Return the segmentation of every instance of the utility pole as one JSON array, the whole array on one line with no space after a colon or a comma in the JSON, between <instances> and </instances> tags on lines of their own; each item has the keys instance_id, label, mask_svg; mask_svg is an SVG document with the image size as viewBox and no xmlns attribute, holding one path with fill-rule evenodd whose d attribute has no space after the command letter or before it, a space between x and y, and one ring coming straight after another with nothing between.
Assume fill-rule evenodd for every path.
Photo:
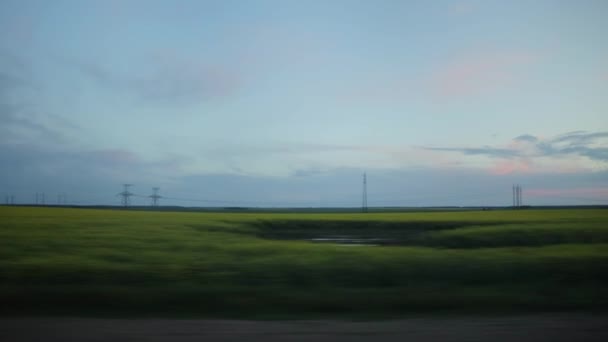
<instances>
[{"instance_id":1,"label":"utility pole","mask_svg":"<svg viewBox=\"0 0 608 342\"><path fill-rule=\"evenodd\" d=\"M364 173L363 176L363 184L362 203L362 212L367 212L368 210L367 191L367 182L366 173Z\"/></svg>"},{"instance_id":2,"label":"utility pole","mask_svg":"<svg viewBox=\"0 0 608 342\"><path fill-rule=\"evenodd\" d=\"M158 206L158 200L163 197L158 194L159 189L158 187L154 187L153 190L153 194L150 196L149 196L152 200L151 206L156 207Z\"/></svg>"},{"instance_id":3,"label":"utility pole","mask_svg":"<svg viewBox=\"0 0 608 342\"><path fill-rule=\"evenodd\" d=\"M119 193L118 196L119 194L122 198L121 202L122 206L126 208L126 207L130 206L130 197L134 194L130 192L128 188L132 186L132 184L123 184L123 188L124 186L123 192Z\"/></svg>"}]
</instances>

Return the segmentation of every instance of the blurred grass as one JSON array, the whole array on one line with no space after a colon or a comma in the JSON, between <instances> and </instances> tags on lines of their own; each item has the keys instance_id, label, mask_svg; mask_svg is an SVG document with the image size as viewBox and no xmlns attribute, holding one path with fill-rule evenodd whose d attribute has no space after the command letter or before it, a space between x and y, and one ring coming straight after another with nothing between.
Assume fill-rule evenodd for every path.
<instances>
[{"instance_id":1,"label":"blurred grass","mask_svg":"<svg viewBox=\"0 0 608 342\"><path fill-rule=\"evenodd\" d=\"M0 207L0 310L3 314L30 313L64 313L232 316L255 317L260 315L285 316L335 314L358 315L395 314L425 311L564 310L603 310L608 302L608 210L544 210L456 212L339 214L199 213L144 212L51 208ZM349 246L313 243L289 239L312 237L320 234L353 234L359 236L380 235L400 239L400 246Z\"/></svg>"}]
</instances>

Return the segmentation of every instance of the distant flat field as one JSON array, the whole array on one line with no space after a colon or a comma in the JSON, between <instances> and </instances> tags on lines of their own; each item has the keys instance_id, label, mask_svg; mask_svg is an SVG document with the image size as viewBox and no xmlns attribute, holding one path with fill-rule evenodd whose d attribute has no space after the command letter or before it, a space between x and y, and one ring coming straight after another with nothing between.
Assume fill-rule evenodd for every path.
<instances>
[{"instance_id":1,"label":"distant flat field","mask_svg":"<svg viewBox=\"0 0 608 342\"><path fill-rule=\"evenodd\" d=\"M608 301L608 209L522 210L392 213L201 213L23 207L0 207L0 312L4 315L77 315L134 317L281 318L341 317L382 318L423 313L518 313L544 311L605 311Z\"/></svg>"}]
</instances>

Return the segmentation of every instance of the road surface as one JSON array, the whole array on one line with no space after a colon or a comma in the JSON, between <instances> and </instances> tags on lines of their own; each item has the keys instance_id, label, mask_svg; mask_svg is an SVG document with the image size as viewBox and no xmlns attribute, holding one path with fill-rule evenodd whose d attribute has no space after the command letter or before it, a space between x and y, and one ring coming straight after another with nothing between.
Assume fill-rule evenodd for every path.
<instances>
[{"instance_id":1,"label":"road surface","mask_svg":"<svg viewBox=\"0 0 608 342\"><path fill-rule=\"evenodd\" d=\"M57 342L92 342L104 341L121 342L142 341L161 342L228 341L255 341L274 342L311 341L319 342L330 341L372 341L376 342L393 341L489 341L493 342L512 341L522 342L531 341L608 341L608 315L576 314L544 314L540 315L496 316L423 317L380 321L319 320L269 321L189 319L116 319L78 318L0 318L0 342L27 342L34 341Z\"/></svg>"}]
</instances>

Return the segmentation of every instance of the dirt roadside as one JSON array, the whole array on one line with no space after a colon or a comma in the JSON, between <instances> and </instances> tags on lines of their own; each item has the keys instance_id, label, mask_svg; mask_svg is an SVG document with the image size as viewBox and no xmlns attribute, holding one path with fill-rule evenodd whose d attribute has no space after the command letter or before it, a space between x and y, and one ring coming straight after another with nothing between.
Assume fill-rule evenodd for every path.
<instances>
[{"instance_id":1,"label":"dirt roadside","mask_svg":"<svg viewBox=\"0 0 608 342\"><path fill-rule=\"evenodd\" d=\"M111 341L116 342L147 341L158 342L163 341L182 342L205 341L259 341L270 342L313 341L317 342L334 341L372 341L376 342L393 341L487 341L495 342L510 341L524 342L533 341L608 341L608 315L574 314L544 314L538 315L498 316L425 317L380 321L313 320L291 321L202 320L142 319L51 318L0 318L0 342L20 342L39 341L54 342L75 341L84 342Z\"/></svg>"}]
</instances>

